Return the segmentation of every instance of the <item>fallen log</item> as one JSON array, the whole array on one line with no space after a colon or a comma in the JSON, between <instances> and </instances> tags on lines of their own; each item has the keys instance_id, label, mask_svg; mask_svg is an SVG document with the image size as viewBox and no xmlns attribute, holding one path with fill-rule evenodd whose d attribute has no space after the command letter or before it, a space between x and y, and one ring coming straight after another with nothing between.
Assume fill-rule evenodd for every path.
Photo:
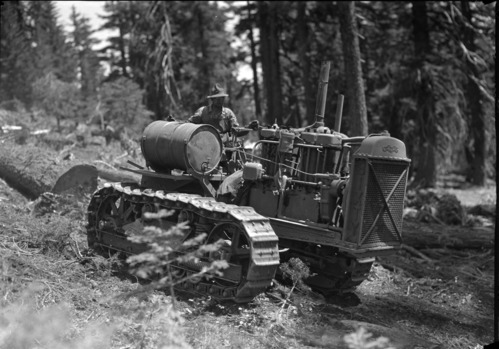
<instances>
[{"instance_id":1,"label":"fallen log","mask_svg":"<svg viewBox=\"0 0 499 349\"><path fill-rule=\"evenodd\" d=\"M496 206L494 205L490 205L484 204L482 205L476 205L468 209L468 214L478 215L491 218L495 218L496 216Z\"/></svg>"},{"instance_id":2,"label":"fallen log","mask_svg":"<svg viewBox=\"0 0 499 349\"><path fill-rule=\"evenodd\" d=\"M34 200L44 193L49 192L58 194L74 188L82 189L84 192L91 193L96 190L98 177L110 182L140 182L140 176L135 174L117 170L100 168L71 159L62 161L58 159L58 153L47 149L42 150L37 146L26 144L22 146L5 141L0 148L0 177L12 187L29 199Z\"/></svg>"},{"instance_id":3,"label":"fallen log","mask_svg":"<svg viewBox=\"0 0 499 349\"><path fill-rule=\"evenodd\" d=\"M432 223L425 223L409 221L405 220L403 226L402 232L402 237L405 244L415 249L448 248L460 250L467 249L489 249L494 248L494 231L493 227L482 227L450 226Z\"/></svg>"},{"instance_id":4,"label":"fallen log","mask_svg":"<svg viewBox=\"0 0 499 349\"><path fill-rule=\"evenodd\" d=\"M60 162L54 161L57 157L57 153L46 150L42 150L35 146L26 144L21 146L7 141L1 144L0 149L0 177L4 179L9 185L31 200L35 199L44 192L50 191L61 174L71 167L77 164L71 161Z\"/></svg>"}]
</instances>

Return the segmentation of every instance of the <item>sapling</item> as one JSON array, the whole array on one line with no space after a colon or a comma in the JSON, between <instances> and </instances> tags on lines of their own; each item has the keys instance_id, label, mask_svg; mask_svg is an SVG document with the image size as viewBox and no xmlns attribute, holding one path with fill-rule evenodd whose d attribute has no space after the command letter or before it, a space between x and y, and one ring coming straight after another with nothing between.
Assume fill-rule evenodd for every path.
<instances>
[{"instance_id":1,"label":"sapling","mask_svg":"<svg viewBox=\"0 0 499 349\"><path fill-rule=\"evenodd\" d=\"M222 270L228 267L228 263L224 260L216 260L203 267L196 273L185 276L178 275L172 267L176 263L198 262L210 252L218 250L223 245L223 239L211 244L205 244L206 234L203 233L183 241L189 227L185 221L165 229L162 225L162 220L172 215L174 211L162 210L155 213L149 212L144 213L144 219L150 222L154 220L159 223L155 225L146 225L141 233L133 233L128 239L134 243L147 244L148 248L145 252L127 258L132 273L138 277L144 279L154 280L144 291L148 290L169 288L173 299L174 295L174 286L188 280L193 282L205 278L223 275Z\"/></svg>"},{"instance_id":2,"label":"sapling","mask_svg":"<svg viewBox=\"0 0 499 349\"><path fill-rule=\"evenodd\" d=\"M310 287L306 284L304 280L311 276L310 270L308 266L302 261L298 258L290 258L288 262L285 262L280 265L280 269L282 272L284 277L292 280L292 286L285 299L279 312L280 314L288 302L295 289L298 289L304 292L309 292L311 291Z\"/></svg>"}]
</instances>

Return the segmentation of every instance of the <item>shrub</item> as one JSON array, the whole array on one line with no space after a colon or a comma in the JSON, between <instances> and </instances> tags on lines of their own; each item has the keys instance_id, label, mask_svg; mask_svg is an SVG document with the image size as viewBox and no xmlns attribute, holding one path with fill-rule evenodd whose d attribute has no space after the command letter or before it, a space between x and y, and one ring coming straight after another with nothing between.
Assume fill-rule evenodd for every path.
<instances>
[{"instance_id":1,"label":"shrub","mask_svg":"<svg viewBox=\"0 0 499 349\"><path fill-rule=\"evenodd\" d=\"M125 125L135 131L142 131L145 124L149 122L150 118L153 113L146 109L142 102L143 97L143 93L138 84L125 77L121 77L116 80L104 83L99 91L100 95L100 110L104 116L105 122L116 129Z\"/></svg>"},{"instance_id":2,"label":"shrub","mask_svg":"<svg viewBox=\"0 0 499 349\"><path fill-rule=\"evenodd\" d=\"M74 83L68 83L58 80L53 73L48 73L47 75L37 80L33 83L34 105L44 110L48 115L56 118L58 132L61 130L61 120L69 118L73 119L77 118L79 110L83 107L79 87Z\"/></svg>"}]
</instances>

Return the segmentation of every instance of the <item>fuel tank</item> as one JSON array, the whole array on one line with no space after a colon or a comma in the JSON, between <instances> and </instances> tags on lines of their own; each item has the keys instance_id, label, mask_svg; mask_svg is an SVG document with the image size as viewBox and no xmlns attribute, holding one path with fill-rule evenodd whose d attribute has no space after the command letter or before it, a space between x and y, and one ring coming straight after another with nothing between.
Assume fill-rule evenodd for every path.
<instances>
[{"instance_id":1,"label":"fuel tank","mask_svg":"<svg viewBox=\"0 0 499 349\"><path fill-rule=\"evenodd\" d=\"M185 123L174 121L172 122L159 120L153 122L146 127L143 133L141 141L141 149L147 165L157 172L167 172L173 169L177 169L185 171L190 170L199 174L212 172L218 165L222 156L223 146L221 138L218 131L212 126L204 124Z\"/></svg>"}]
</instances>

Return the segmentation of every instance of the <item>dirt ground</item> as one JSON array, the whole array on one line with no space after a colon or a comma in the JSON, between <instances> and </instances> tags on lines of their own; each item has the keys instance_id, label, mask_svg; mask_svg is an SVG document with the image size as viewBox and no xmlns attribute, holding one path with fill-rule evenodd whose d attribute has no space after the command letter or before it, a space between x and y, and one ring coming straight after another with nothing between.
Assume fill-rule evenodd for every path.
<instances>
[{"instance_id":1,"label":"dirt ground","mask_svg":"<svg viewBox=\"0 0 499 349\"><path fill-rule=\"evenodd\" d=\"M95 256L86 248L85 211L91 195L58 198L59 205L42 215L36 213L37 201L30 201L0 180L0 348L160 348L164 347L229 348L477 348L493 342L493 322L494 294L493 283L494 251L490 249L451 249L444 247L418 250L419 254L404 248L395 255L377 259L367 280L360 285L355 293L326 299L320 295L294 291L286 303L282 300L290 294L290 288L276 281L272 287L249 304L225 303L186 294L176 294L174 303L167 292L155 291L147 295L128 297L124 295L140 288L137 280L119 271L120 261ZM471 187L444 189L457 196L466 208L482 203L496 204L495 182L484 188ZM98 145L70 149L79 160L112 162L113 156L118 157L124 151L116 143L112 151L104 151ZM430 224L407 218L403 231L429 229ZM447 225L430 225L435 234L443 234L455 228ZM484 229L493 230L492 220L485 220Z\"/></svg>"}]
</instances>

